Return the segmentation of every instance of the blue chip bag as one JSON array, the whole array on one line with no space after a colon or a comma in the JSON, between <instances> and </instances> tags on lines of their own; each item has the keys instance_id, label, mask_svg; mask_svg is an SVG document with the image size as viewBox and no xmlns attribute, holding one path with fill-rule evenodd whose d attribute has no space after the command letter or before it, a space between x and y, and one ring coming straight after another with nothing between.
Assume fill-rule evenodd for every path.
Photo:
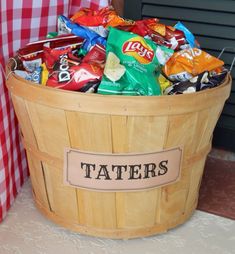
<instances>
[{"instance_id":1,"label":"blue chip bag","mask_svg":"<svg viewBox=\"0 0 235 254\"><path fill-rule=\"evenodd\" d=\"M199 46L195 39L194 35L192 34L190 30L187 30L189 29L185 27L182 22L179 21L174 27L179 30L183 31L187 41L188 41L189 45L193 48L197 47L198 48Z\"/></svg>"},{"instance_id":2,"label":"blue chip bag","mask_svg":"<svg viewBox=\"0 0 235 254\"><path fill-rule=\"evenodd\" d=\"M20 70L16 70L14 71L16 75L17 75L25 79L34 83L39 84L41 83L42 67L40 66L36 68L33 72L29 72Z\"/></svg>"},{"instance_id":3,"label":"blue chip bag","mask_svg":"<svg viewBox=\"0 0 235 254\"><path fill-rule=\"evenodd\" d=\"M68 33L73 33L73 34L82 38L86 40L85 41L84 44L82 48L89 52L90 48L96 44L100 44L104 46L105 48L106 44L106 39L100 36L100 35L93 31L88 28L83 27L78 24L73 23L71 20L66 17L62 15L58 17L58 29L59 34Z\"/></svg>"}]
</instances>

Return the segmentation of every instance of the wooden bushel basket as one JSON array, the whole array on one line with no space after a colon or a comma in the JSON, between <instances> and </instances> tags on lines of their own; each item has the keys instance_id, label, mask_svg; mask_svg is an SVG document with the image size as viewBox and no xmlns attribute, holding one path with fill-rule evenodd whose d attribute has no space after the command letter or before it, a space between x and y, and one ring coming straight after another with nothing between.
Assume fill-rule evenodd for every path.
<instances>
[{"instance_id":1,"label":"wooden bushel basket","mask_svg":"<svg viewBox=\"0 0 235 254\"><path fill-rule=\"evenodd\" d=\"M152 235L166 231L183 223L189 218L196 208L200 184L206 158L211 148L212 134L225 102L229 96L231 87L231 78L229 74L224 84L212 89L190 94L171 96L143 96L137 97L88 94L67 91L35 85L11 73L8 76L7 84L19 122L22 133L23 142L26 150L35 202L39 210L48 218L58 224L75 231L88 235L112 238L132 238ZM159 151L179 146L183 148L180 180L168 185L146 190L127 192L104 192L70 187L63 184L63 168L64 148L69 147L86 151L109 153L137 153ZM13 68L9 62L8 73Z\"/></svg>"}]
</instances>

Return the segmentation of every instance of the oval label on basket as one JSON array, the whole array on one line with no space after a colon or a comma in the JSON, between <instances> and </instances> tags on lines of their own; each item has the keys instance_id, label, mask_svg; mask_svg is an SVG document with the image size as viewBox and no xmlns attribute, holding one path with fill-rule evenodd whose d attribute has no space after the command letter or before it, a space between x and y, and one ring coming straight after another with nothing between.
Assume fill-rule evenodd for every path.
<instances>
[{"instance_id":1,"label":"oval label on basket","mask_svg":"<svg viewBox=\"0 0 235 254\"><path fill-rule=\"evenodd\" d=\"M182 149L178 148L151 153L131 154L107 154L86 152L74 149L67 148L65 149L64 172L64 183L73 187L82 188L99 191L133 191L158 187L159 186L170 184L177 181L180 176Z\"/></svg>"}]
</instances>

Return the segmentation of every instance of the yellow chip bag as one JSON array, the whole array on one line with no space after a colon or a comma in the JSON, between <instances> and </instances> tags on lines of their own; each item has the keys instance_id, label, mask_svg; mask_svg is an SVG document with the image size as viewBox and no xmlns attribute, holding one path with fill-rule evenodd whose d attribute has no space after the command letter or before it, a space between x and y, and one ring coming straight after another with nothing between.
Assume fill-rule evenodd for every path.
<instances>
[{"instance_id":1,"label":"yellow chip bag","mask_svg":"<svg viewBox=\"0 0 235 254\"><path fill-rule=\"evenodd\" d=\"M41 77L41 83L42 85L46 85L46 81L47 83L49 73L45 63L44 62L41 66L42 70Z\"/></svg>"},{"instance_id":2,"label":"yellow chip bag","mask_svg":"<svg viewBox=\"0 0 235 254\"><path fill-rule=\"evenodd\" d=\"M172 86L172 82L171 82L167 79L161 74L158 76L158 81L160 85L162 94L164 93L165 89L171 86Z\"/></svg>"}]
</instances>

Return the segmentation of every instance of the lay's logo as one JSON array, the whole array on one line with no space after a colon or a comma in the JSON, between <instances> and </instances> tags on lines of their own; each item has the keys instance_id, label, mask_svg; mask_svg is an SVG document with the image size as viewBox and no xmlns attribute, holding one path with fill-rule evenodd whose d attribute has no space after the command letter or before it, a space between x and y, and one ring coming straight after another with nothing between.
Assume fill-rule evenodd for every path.
<instances>
[{"instance_id":1,"label":"lay's logo","mask_svg":"<svg viewBox=\"0 0 235 254\"><path fill-rule=\"evenodd\" d=\"M125 54L133 57L139 62L142 64L148 64L151 62L152 62L154 56L154 52L150 46L144 41L144 39L137 37L133 38L132 38L123 44L122 51Z\"/></svg>"}]
</instances>

